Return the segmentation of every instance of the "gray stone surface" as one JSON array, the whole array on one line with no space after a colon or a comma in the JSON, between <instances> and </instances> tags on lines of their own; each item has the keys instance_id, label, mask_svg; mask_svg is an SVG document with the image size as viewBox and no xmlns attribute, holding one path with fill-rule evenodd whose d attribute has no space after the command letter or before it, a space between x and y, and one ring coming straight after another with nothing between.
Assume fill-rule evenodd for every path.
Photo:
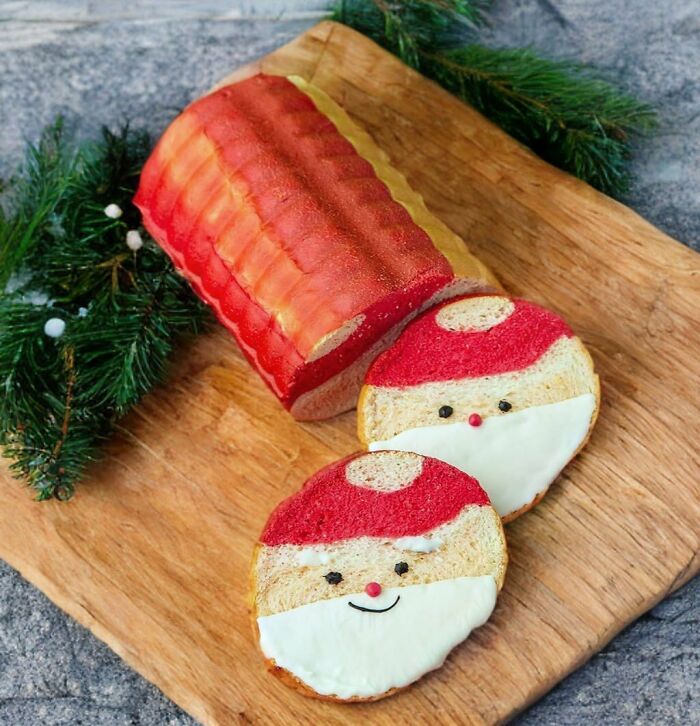
<instances>
[{"instance_id":1,"label":"gray stone surface","mask_svg":"<svg viewBox=\"0 0 700 726\"><path fill-rule=\"evenodd\" d=\"M24 139L35 139L43 125L61 111L77 134L92 135L101 124L125 117L158 133L181 106L223 73L289 40L310 23L323 0L277 0L268 3L214 0L208 2L85 0L0 2L0 175L8 174L20 157ZM700 237L700 0L664 3L647 0L495 0L493 27L484 34L488 43L499 45L533 45L553 55L575 57L594 64L610 77L662 109L663 123L659 134L639 145L633 163L636 180L626 202L671 235L698 247ZM192 720L119 660L111 651L58 610L8 566L0 563L0 726L58 725L193 724ZM621 724L700 723L700 580L695 580L628 628L605 649L521 717L522 724Z\"/></svg>"}]
</instances>

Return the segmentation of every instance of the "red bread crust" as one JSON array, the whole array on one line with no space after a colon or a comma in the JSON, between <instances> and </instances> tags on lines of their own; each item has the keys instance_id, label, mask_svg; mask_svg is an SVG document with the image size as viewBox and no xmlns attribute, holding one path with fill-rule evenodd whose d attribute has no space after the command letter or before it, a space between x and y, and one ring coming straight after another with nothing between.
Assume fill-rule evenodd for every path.
<instances>
[{"instance_id":1,"label":"red bread crust","mask_svg":"<svg viewBox=\"0 0 700 726\"><path fill-rule=\"evenodd\" d=\"M503 322L486 331L478 332L449 331L437 324L436 317L440 309L459 300L484 295L478 294L456 297L425 312L408 326L393 345L378 357L368 370L365 383L373 386L396 387L419 385L424 383L480 377L522 370L532 365L560 338L573 336L573 332L563 320L553 313L531 302L511 297L515 307L513 313Z\"/></svg>"},{"instance_id":2,"label":"red bread crust","mask_svg":"<svg viewBox=\"0 0 700 726\"><path fill-rule=\"evenodd\" d=\"M168 128L145 165L135 203L142 212L145 226L233 335L252 364L288 409L298 397L345 369L384 334L455 278L449 263L403 207L393 200L387 187L313 102L286 78L259 75L220 90L191 104ZM356 319L359 327L328 354L313 361L314 347L329 334Z\"/></svg>"},{"instance_id":3,"label":"red bread crust","mask_svg":"<svg viewBox=\"0 0 700 726\"><path fill-rule=\"evenodd\" d=\"M421 473L413 483L395 491L386 492L353 485L346 478L346 465L353 459L367 454L358 453L330 465L316 473L297 494L283 501L272 513L260 538L260 542L269 546L286 544L297 545L326 544L363 536L395 538L420 535L454 518L467 505L485 506L490 504L488 496L475 479L448 464L435 459L424 458Z\"/></svg>"}]
</instances>

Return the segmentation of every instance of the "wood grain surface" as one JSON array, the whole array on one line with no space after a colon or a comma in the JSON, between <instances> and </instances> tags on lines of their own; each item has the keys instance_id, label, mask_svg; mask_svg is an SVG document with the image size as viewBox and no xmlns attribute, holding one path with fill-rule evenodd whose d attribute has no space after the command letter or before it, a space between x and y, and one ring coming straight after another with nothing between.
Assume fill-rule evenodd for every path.
<instances>
[{"instance_id":1,"label":"wood grain surface","mask_svg":"<svg viewBox=\"0 0 700 726\"><path fill-rule=\"evenodd\" d=\"M258 67L272 73L298 73L326 90L366 127L442 219L463 236L512 292L548 305L565 316L590 347L601 376L603 396L600 418L587 450L567 468L542 505L507 528L511 559L505 587L492 620L452 654L443 668L397 696L375 704L337 705L302 698L266 673L254 642L245 603L249 559L254 541L272 507L321 466L357 448L354 413L317 424L297 424L282 410L221 330L202 337L179 354L169 382L130 415L72 502L39 504L2 469L3 505L0 509L0 555L197 719L209 724L254 723L491 723L506 719L536 699L608 641L619 630L700 569L700 485L698 453L700 258L619 204L539 160L476 113L351 30L326 21L262 60Z\"/></svg>"}]
</instances>

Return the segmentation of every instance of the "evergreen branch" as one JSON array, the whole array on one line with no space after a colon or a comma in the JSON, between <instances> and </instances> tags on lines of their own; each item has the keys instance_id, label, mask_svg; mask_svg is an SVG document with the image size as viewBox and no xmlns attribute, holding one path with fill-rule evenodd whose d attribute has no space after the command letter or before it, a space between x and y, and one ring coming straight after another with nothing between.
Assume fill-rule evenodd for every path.
<instances>
[{"instance_id":1,"label":"evergreen branch","mask_svg":"<svg viewBox=\"0 0 700 726\"><path fill-rule=\"evenodd\" d=\"M199 302L159 248L140 229L140 215L131 202L149 146L146 135L125 128L116 134L105 129L99 143L73 148L64 140L60 121L45 132L38 146L29 148L26 163L9 192L12 211L0 213L0 279L7 282L0 289L0 435L4 455L12 460L11 469L37 492L37 499L70 498L87 464L99 456L99 446L112 431L114 423L164 378L173 348L180 336L198 331L207 318L204 305ZM129 229L139 230L146 242L137 252L128 249L124 240ZM65 331L58 337L49 337L43 328L51 317L65 322ZM124 212L117 220L104 214L107 204L117 204Z\"/></svg>"},{"instance_id":2,"label":"evergreen branch","mask_svg":"<svg viewBox=\"0 0 700 726\"><path fill-rule=\"evenodd\" d=\"M573 63L541 59L528 49L489 49L474 44L462 48L434 53L421 52L422 67L425 72L463 100L474 106L515 138L524 143L543 158L609 194L620 194L628 187L627 163L630 135L653 128L655 116L649 107L591 75L590 71Z\"/></svg>"},{"instance_id":3,"label":"evergreen branch","mask_svg":"<svg viewBox=\"0 0 700 726\"><path fill-rule=\"evenodd\" d=\"M630 154L630 138L655 128L657 116L650 107L595 76L591 70L569 61L555 61L542 58L529 49L491 49L465 41L484 20L482 3L417 0L404 2L385 0L354 0L337 6L332 17L362 32L478 110L547 161L613 196L620 196L627 188L629 180L627 164Z\"/></svg>"},{"instance_id":4,"label":"evergreen branch","mask_svg":"<svg viewBox=\"0 0 700 726\"><path fill-rule=\"evenodd\" d=\"M411 67L419 68L419 48L450 47L459 42L467 32L483 24L485 19L484 11L490 0L348 0L333 5L331 18L356 29L395 54Z\"/></svg>"},{"instance_id":5,"label":"evergreen branch","mask_svg":"<svg viewBox=\"0 0 700 726\"><path fill-rule=\"evenodd\" d=\"M73 160L67 157L62 143L63 121L59 117L54 125L45 130L38 145L27 150L24 173L15 179L11 189L15 201L12 218L7 217L4 210L0 210L0 289L4 288L11 273L22 259L37 237L38 230L46 224L60 198L63 185L70 179Z\"/></svg>"}]
</instances>

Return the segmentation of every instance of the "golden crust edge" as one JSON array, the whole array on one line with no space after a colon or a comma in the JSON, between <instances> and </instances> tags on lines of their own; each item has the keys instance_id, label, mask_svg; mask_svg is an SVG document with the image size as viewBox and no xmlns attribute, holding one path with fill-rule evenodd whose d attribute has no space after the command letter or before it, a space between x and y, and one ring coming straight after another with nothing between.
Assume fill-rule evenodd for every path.
<instances>
[{"instance_id":1,"label":"golden crust edge","mask_svg":"<svg viewBox=\"0 0 700 726\"><path fill-rule=\"evenodd\" d=\"M362 126L353 121L345 109L323 90L299 76L291 75L286 78L310 98L319 111L332 121L339 133L349 141L359 155L371 164L378 177L388 188L393 199L407 210L415 224L425 231L438 252L446 258L456 277L464 277L482 280L486 286L501 289L499 281L490 269L472 253L467 243L427 208L423 196L410 185L404 174L393 165L388 155Z\"/></svg>"}]
</instances>

